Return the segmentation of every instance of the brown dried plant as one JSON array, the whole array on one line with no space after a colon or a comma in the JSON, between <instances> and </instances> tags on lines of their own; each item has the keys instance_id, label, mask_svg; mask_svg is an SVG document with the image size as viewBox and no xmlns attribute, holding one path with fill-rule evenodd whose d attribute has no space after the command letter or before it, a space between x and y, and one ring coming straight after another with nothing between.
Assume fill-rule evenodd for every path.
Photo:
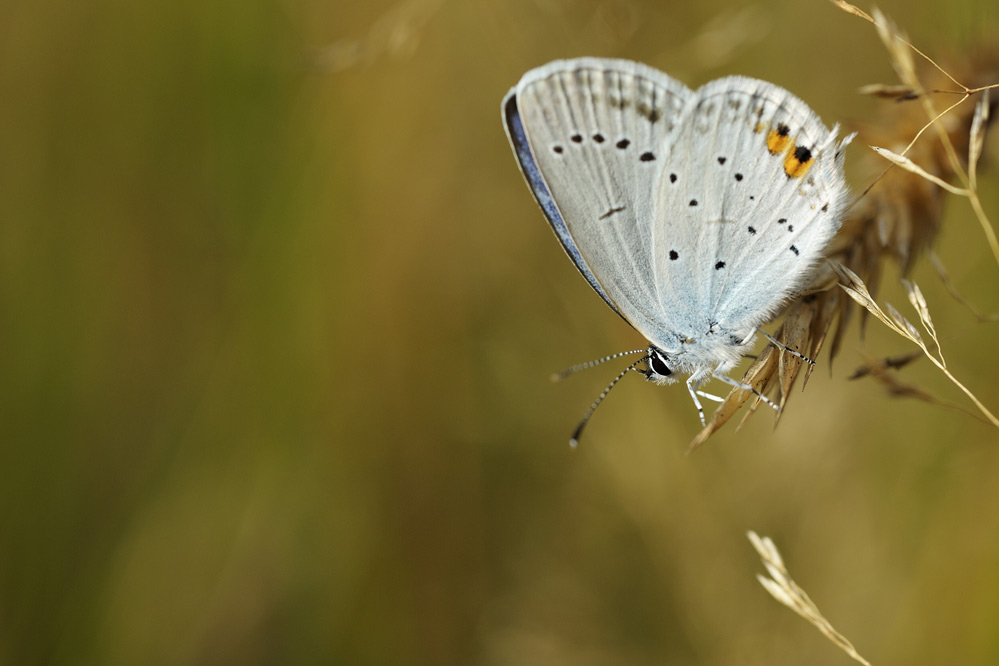
<instances>
[{"instance_id":1,"label":"brown dried plant","mask_svg":"<svg viewBox=\"0 0 999 666\"><path fill-rule=\"evenodd\" d=\"M789 348L815 359L827 340L834 321L837 325L830 339L830 359L834 358L842 346L844 335L858 303L881 322L916 345L967 396L988 422L999 428L999 420L949 371L925 300L916 284L902 281L931 344L927 344L918 329L891 306L880 307L875 299L886 266L893 260L905 274L917 257L926 252L940 229L944 199L948 194L968 198L996 261L999 265L999 243L979 200L977 170L983 152L985 131L996 102L990 101L989 90L999 85L979 83L999 80L999 52L988 50L958 66L957 74L950 74L908 42L885 16L875 9L873 16L842 0L831 0L838 8L872 23L887 50L900 84L864 86L861 92L898 100L889 130L875 125L856 127L862 140L874 149L867 158L887 165L881 174L850 209L823 265L808 292L789 304L775 337ZM770 343L748 369L742 381L773 400L783 410L803 362ZM689 446L695 449L734 416L743 404L753 399L743 421L755 412L761 400L745 389L733 389ZM945 109L937 110L938 98L949 98ZM927 393L915 390L906 395L919 398ZM940 266L937 270L958 299ZM805 365L805 384L814 366ZM895 146L894 151L876 146ZM917 55L923 64L917 68Z\"/></svg>"}]
</instances>

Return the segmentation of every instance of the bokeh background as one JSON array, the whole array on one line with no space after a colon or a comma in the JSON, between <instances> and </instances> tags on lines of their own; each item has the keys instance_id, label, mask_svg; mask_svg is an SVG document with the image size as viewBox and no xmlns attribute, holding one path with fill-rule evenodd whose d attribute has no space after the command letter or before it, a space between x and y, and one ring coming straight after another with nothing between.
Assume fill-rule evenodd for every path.
<instances>
[{"instance_id":1,"label":"bokeh background","mask_svg":"<svg viewBox=\"0 0 999 666\"><path fill-rule=\"evenodd\" d=\"M53 1L4 3L0 17L0 664L846 664L848 658L764 592L753 576L762 569L744 534L751 529L775 538L793 573L834 624L875 664L999 664L999 432L963 412L892 398L877 383L846 379L866 359L906 353L913 348L872 321L862 338L856 322L834 364L824 354L805 391L795 394L777 429L762 411L737 431L734 422L690 456L684 451L699 425L683 388L660 389L629 376L597 413L579 450L568 449L568 433L618 367L601 367L553 386L551 371L643 343L574 273L521 180L500 124L499 101L524 71L554 58L596 54L644 60L695 86L731 72L764 78L795 91L832 124L891 119L898 107L856 95L859 85L895 80L872 27L822 1L425 0L202 2ZM928 297L951 369L994 411L999 409L997 324L982 324L948 295L924 259L911 272ZM998 33L993 1L879 2L926 52L959 62ZM936 247L958 288L984 311L999 310L999 273L966 202L952 199ZM963 407L969 403L925 360L906 368L902 379ZM850 179L859 190L871 179L863 136L852 146ZM982 174L985 210L999 223L995 170ZM909 311L891 266L880 298Z\"/></svg>"}]
</instances>

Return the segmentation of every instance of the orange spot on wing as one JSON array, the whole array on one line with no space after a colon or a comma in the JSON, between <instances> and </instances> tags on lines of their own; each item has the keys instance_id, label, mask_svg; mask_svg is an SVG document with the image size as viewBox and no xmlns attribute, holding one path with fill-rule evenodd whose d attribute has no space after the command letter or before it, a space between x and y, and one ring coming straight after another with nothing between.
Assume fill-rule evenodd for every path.
<instances>
[{"instance_id":1,"label":"orange spot on wing","mask_svg":"<svg viewBox=\"0 0 999 666\"><path fill-rule=\"evenodd\" d=\"M773 156L784 152L792 142L789 136L789 129L786 125L780 124L775 128L771 129L767 136L767 146L769 151Z\"/></svg>"},{"instance_id":2,"label":"orange spot on wing","mask_svg":"<svg viewBox=\"0 0 999 666\"><path fill-rule=\"evenodd\" d=\"M796 179L802 178L807 174L814 162L814 157L808 149L802 146L796 146L793 150L789 150L785 156L784 165L785 172L789 178Z\"/></svg>"}]
</instances>

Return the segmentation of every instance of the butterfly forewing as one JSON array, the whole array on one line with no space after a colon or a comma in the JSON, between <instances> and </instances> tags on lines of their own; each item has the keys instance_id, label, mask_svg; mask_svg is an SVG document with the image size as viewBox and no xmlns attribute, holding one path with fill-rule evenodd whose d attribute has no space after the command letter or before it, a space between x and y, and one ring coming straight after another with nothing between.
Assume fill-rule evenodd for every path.
<instances>
[{"instance_id":1,"label":"butterfly forewing","mask_svg":"<svg viewBox=\"0 0 999 666\"><path fill-rule=\"evenodd\" d=\"M565 248L583 274L612 307L651 341L670 328L653 279L655 268L651 242L655 217L657 187L679 128L679 122L693 93L680 83L655 70L631 61L583 59L554 62L526 74L504 104L507 128L527 180ZM518 130L529 146L529 155L517 147Z\"/></svg>"}]
</instances>

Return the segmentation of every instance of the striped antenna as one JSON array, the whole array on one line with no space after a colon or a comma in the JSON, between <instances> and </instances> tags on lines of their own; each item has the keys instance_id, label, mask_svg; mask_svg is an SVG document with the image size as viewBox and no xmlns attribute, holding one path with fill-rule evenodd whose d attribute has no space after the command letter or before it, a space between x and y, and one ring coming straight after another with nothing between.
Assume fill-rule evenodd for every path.
<instances>
[{"instance_id":1,"label":"striped antenna","mask_svg":"<svg viewBox=\"0 0 999 666\"><path fill-rule=\"evenodd\" d=\"M556 382L560 381L575 373L624 356L636 354L647 354L649 349L641 349L639 350L634 350L617 353L595 360L575 365L569 368L551 375L551 381Z\"/></svg>"},{"instance_id":2,"label":"striped antenna","mask_svg":"<svg viewBox=\"0 0 999 666\"><path fill-rule=\"evenodd\" d=\"M616 376L591 405L582 418L575 430L570 440L570 445L573 449L577 446L583 430L595 410L606 397L610 391L629 371L636 370L636 366L648 360L649 356L647 354L630 365ZM608 358L593 362L589 365L594 365L601 362L627 354L632 354L637 352L624 352ZM583 364L578 368L588 367L588 364Z\"/></svg>"}]
</instances>

